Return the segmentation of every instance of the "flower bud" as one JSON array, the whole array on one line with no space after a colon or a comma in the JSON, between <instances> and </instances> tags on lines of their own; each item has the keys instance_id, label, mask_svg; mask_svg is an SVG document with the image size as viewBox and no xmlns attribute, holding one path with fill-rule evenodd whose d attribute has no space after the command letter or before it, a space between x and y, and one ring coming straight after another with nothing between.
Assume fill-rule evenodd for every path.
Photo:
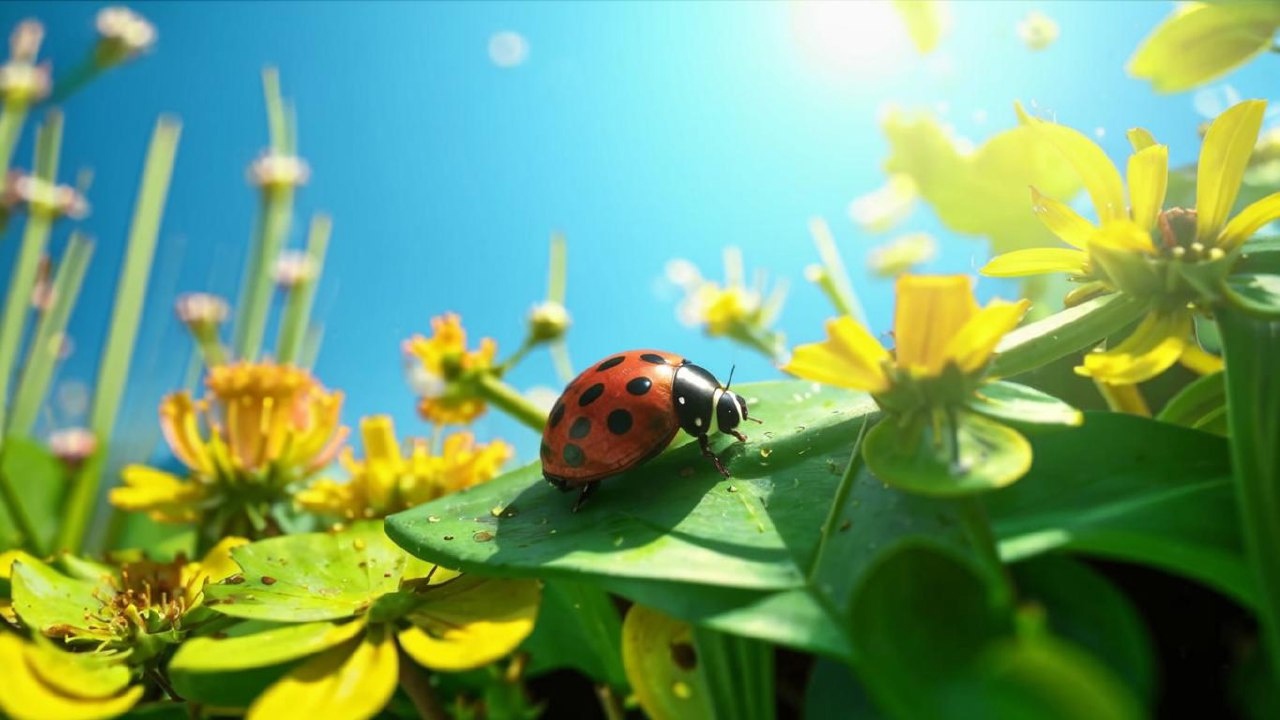
<instances>
[{"instance_id":1,"label":"flower bud","mask_svg":"<svg viewBox=\"0 0 1280 720\"><path fill-rule=\"evenodd\" d=\"M571 324L571 318L566 308L559 302L549 300L534 306L528 316L531 339L535 342L547 342L559 339L566 333Z\"/></svg>"}]
</instances>

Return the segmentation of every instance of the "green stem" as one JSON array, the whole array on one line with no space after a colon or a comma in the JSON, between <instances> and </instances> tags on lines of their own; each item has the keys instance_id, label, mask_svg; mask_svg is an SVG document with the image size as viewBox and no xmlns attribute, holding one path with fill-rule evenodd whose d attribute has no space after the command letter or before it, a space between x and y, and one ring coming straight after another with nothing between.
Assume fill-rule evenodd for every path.
<instances>
[{"instance_id":1,"label":"green stem","mask_svg":"<svg viewBox=\"0 0 1280 720\"><path fill-rule=\"evenodd\" d=\"M567 280L567 254L565 237L560 233L554 233L551 238L549 252L548 300L559 303L563 305L565 301Z\"/></svg>"},{"instance_id":2,"label":"green stem","mask_svg":"<svg viewBox=\"0 0 1280 720\"><path fill-rule=\"evenodd\" d=\"M607 593L594 584L569 580L548 581L548 591L560 593L577 613L578 623L587 639L586 650L598 658L604 670L604 680L610 687L625 688L628 683L622 662L621 633L622 624L617 610Z\"/></svg>"},{"instance_id":3,"label":"green stem","mask_svg":"<svg viewBox=\"0 0 1280 720\"><path fill-rule=\"evenodd\" d=\"M828 544L838 531L848 498L851 493L859 471L865 466L862 456L862 444L868 431L874 423L870 413L865 415L854 443L849 460L841 477L820 534L818 549L815 553L807 577L813 580L823 560Z\"/></svg>"},{"instance_id":4,"label":"green stem","mask_svg":"<svg viewBox=\"0 0 1280 720\"><path fill-rule=\"evenodd\" d=\"M492 373L480 372L475 375L474 380L478 394L496 407L537 432L541 432L545 426L546 415L514 389Z\"/></svg>"},{"instance_id":5,"label":"green stem","mask_svg":"<svg viewBox=\"0 0 1280 720\"><path fill-rule=\"evenodd\" d=\"M237 353L241 360L253 362L259 358L269 310L273 283L272 270L288 232L293 208L293 189L286 187L276 188L266 188L262 191L261 218L257 225L257 229L249 272L245 279L246 289L243 305L242 322L238 328L240 335L236 344Z\"/></svg>"},{"instance_id":6,"label":"green stem","mask_svg":"<svg viewBox=\"0 0 1280 720\"><path fill-rule=\"evenodd\" d=\"M21 341L36 279L52 225L52 218L42 212L28 215L18 256L13 269L0 327L0 428L7 426L7 414L9 406L9 389L11 377Z\"/></svg>"},{"instance_id":7,"label":"green stem","mask_svg":"<svg viewBox=\"0 0 1280 720\"><path fill-rule=\"evenodd\" d=\"M55 82L51 94L40 104L60 106L75 93L102 74L105 68L101 67L96 61L96 53L91 52L85 60L68 73L64 74Z\"/></svg>"},{"instance_id":8,"label":"green stem","mask_svg":"<svg viewBox=\"0 0 1280 720\"><path fill-rule=\"evenodd\" d=\"M601 708L605 716L606 720L625 720L626 714L618 697L611 686L606 684L600 684L595 687L597 697Z\"/></svg>"},{"instance_id":9,"label":"green stem","mask_svg":"<svg viewBox=\"0 0 1280 720\"><path fill-rule=\"evenodd\" d=\"M407 655L397 644L399 679L400 686L410 699L422 720L448 720L450 716L441 705L427 677L412 658Z\"/></svg>"},{"instance_id":10,"label":"green stem","mask_svg":"<svg viewBox=\"0 0 1280 720\"><path fill-rule=\"evenodd\" d=\"M1147 309L1145 304L1125 294L1113 294L1083 303L1017 329L1005 336L996 349L990 372L996 377L1011 377L1037 368L1076 352L1086 349L1138 319Z\"/></svg>"},{"instance_id":11,"label":"green stem","mask_svg":"<svg viewBox=\"0 0 1280 720\"><path fill-rule=\"evenodd\" d=\"M311 274L296 286L290 289L277 339L277 355L279 363L290 364L297 361L307 329L313 305L316 288L319 282L331 229L331 221L327 216L319 215L312 220L307 249L307 256L310 264Z\"/></svg>"},{"instance_id":12,"label":"green stem","mask_svg":"<svg viewBox=\"0 0 1280 720\"><path fill-rule=\"evenodd\" d=\"M53 304L38 322L33 340L30 345L19 381L7 432L12 436L30 436L59 358L69 316L78 296L93 250L93 244L79 233L73 233L56 272L52 287Z\"/></svg>"},{"instance_id":13,"label":"green stem","mask_svg":"<svg viewBox=\"0 0 1280 720\"><path fill-rule=\"evenodd\" d=\"M117 285L111 324L99 368L89 424L99 443L99 449L80 467L69 490L68 503L57 540L57 548L78 552L82 548L98 499L98 493L106 463L106 453L123 396L143 308L153 258L177 148L180 126L176 120L162 117L157 123L149 146L127 242L126 253Z\"/></svg>"},{"instance_id":14,"label":"green stem","mask_svg":"<svg viewBox=\"0 0 1280 720\"><path fill-rule=\"evenodd\" d=\"M719 718L732 718L736 720L772 720L775 716L775 696L774 649L768 643L729 634L699 626L693 626L693 635L697 650L698 666L710 693L715 716Z\"/></svg>"},{"instance_id":15,"label":"green stem","mask_svg":"<svg viewBox=\"0 0 1280 720\"><path fill-rule=\"evenodd\" d=\"M1275 372L1280 363L1280 321L1250 316L1236 309L1224 306L1215 310L1226 362L1225 377L1228 406L1228 424L1238 508L1242 518L1245 549L1257 586L1257 610L1262 638L1275 687L1280 688L1280 379Z\"/></svg>"},{"instance_id":16,"label":"green stem","mask_svg":"<svg viewBox=\"0 0 1280 720\"><path fill-rule=\"evenodd\" d=\"M44 551L40 537L37 533L36 527L22 502L20 497L8 473L4 468L4 452L3 441L0 439L0 497L15 527L22 536L26 549L38 556L42 556Z\"/></svg>"},{"instance_id":17,"label":"green stem","mask_svg":"<svg viewBox=\"0 0 1280 720\"><path fill-rule=\"evenodd\" d=\"M854 290L834 239L827 224L818 218L810 222L810 230L822 262L823 274L817 283L828 296L839 313L850 316L864 326L868 325L866 313Z\"/></svg>"},{"instance_id":18,"label":"green stem","mask_svg":"<svg viewBox=\"0 0 1280 720\"><path fill-rule=\"evenodd\" d=\"M264 99L267 113L270 146L273 152L279 154L293 154L289 149L290 142L288 136L286 116L280 89L279 76L277 68L270 67L263 70L262 78L263 82Z\"/></svg>"},{"instance_id":19,"label":"green stem","mask_svg":"<svg viewBox=\"0 0 1280 720\"><path fill-rule=\"evenodd\" d=\"M11 165L12 159L29 107L26 102L4 101L3 110L0 114L0 183L7 182L7 174Z\"/></svg>"},{"instance_id":20,"label":"green stem","mask_svg":"<svg viewBox=\"0 0 1280 720\"><path fill-rule=\"evenodd\" d=\"M997 584L995 600L998 607L1011 609L1016 593L1011 575L1000 557L997 542L990 526L990 522L981 498L977 496L958 498L955 502L963 527L972 545L987 568L988 573Z\"/></svg>"}]
</instances>

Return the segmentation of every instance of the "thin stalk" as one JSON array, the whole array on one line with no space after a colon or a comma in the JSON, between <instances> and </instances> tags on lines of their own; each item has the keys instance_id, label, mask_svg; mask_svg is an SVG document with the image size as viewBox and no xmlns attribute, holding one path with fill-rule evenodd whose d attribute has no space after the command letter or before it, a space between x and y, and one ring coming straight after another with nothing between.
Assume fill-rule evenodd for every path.
<instances>
[{"instance_id":1,"label":"thin stalk","mask_svg":"<svg viewBox=\"0 0 1280 720\"><path fill-rule=\"evenodd\" d=\"M24 102L4 101L3 110L0 114L0 180L6 179L12 160L13 154L29 109L28 103Z\"/></svg>"},{"instance_id":2,"label":"thin stalk","mask_svg":"<svg viewBox=\"0 0 1280 720\"><path fill-rule=\"evenodd\" d=\"M439 701L430 685L429 679L412 658L407 655L397 644L399 679L399 684L410 699L422 720L448 720L449 715Z\"/></svg>"},{"instance_id":3,"label":"thin stalk","mask_svg":"<svg viewBox=\"0 0 1280 720\"><path fill-rule=\"evenodd\" d=\"M596 693L602 712L607 720L625 720L626 714L618 697L611 686L607 684L598 684L595 688Z\"/></svg>"},{"instance_id":4,"label":"thin stalk","mask_svg":"<svg viewBox=\"0 0 1280 720\"><path fill-rule=\"evenodd\" d=\"M562 383L568 383L574 376L572 363L568 353L567 343L562 339L551 344L549 349L556 374L559 379Z\"/></svg>"},{"instance_id":5,"label":"thin stalk","mask_svg":"<svg viewBox=\"0 0 1280 720\"><path fill-rule=\"evenodd\" d=\"M99 442L99 448L82 466L69 487L68 502L57 539L57 548L76 552L82 548L97 501L106 461L106 447L109 443L122 399L139 326L153 258L180 134L180 126L176 120L162 117L157 123L148 150L128 238L126 253L117 285L111 324L99 368L89 424Z\"/></svg>"},{"instance_id":6,"label":"thin stalk","mask_svg":"<svg viewBox=\"0 0 1280 720\"><path fill-rule=\"evenodd\" d=\"M298 365L304 368L310 368L314 367L316 361L324 338L324 328L320 325L310 325L307 330L303 343L302 349L300 353Z\"/></svg>"},{"instance_id":7,"label":"thin stalk","mask_svg":"<svg viewBox=\"0 0 1280 720\"><path fill-rule=\"evenodd\" d=\"M77 299L93 250L93 243L77 232L72 234L56 271L52 287L53 304L39 320L19 380L7 431L10 436L30 436L47 391L60 354L68 319Z\"/></svg>"},{"instance_id":8,"label":"thin stalk","mask_svg":"<svg viewBox=\"0 0 1280 720\"><path fill-rule=\"evenodd\" d=\"M997 542L990 526L990 522L981 498L976 495L956 499L955 504L963 526L971 544L987 567L988 572L997 583L996 604L1002 608L1012 607L1013 600L1016 596L1012 577L1000 557Z\"/></svg>"},{"instance_id":9,"label":"thin stalk","mask_svg":"<svg viewBox=\"0 0 1280 720\"><path fill-rule=\"evenodd\" d=\"M840 313L851 317L864 326L868 325L866 313L854 290L834 239L829 227L823 220L815 218L810 223L809 228L822 262L823 274L819 284L828 295Z\"/></svg>"},{"instance_id":10,"label":"thin stalk","mask_svg":"<svg viewBox=\"0 0 1280 720\"><path fill-rule=\"evenodd\" d=\"M1126 294L1114 294L1094 299L1021 327L1006 335L997 346L990 371L993 376L1008 377L1032 370L1071 354L1090 347L1138 319L1147 309L1146 304Z\"/></svg>"},{"instance_id":11,"label":"thin stalk","mask_svg":"<svg viewBox=\"0 0 1280 720\"><path fill-rule=\"evenodd\" d=\"M549 256L548 300L559 303L563 305L565 301L567 281L567 254L565 237L560 233L554 233L550 239Z\"/></svg>"},{"instance_id":12,"label":"thin stalk","mask_svg":"<svg viewBox=\"0 0 1280 720\"><path fill-rule=\"evenodd\" d=\"M475 375L475 386L479 395L496 407L533 430L540 433L545 425L546 415L513 388L491 373L482 372Z\"/></svg>"},{"instance_id":13,"label":"thin stalk","mask_svg":"<svg viewBox=\"0 0 1280 720\"><path fill-rule=\"evenodd\" d=\"M38 132L35 159L35 175L49 183L56 182L62 140L63 116L61 112L53 110L48 112Z\"/></svg>"},{"instance_id":14,"label":"thin stalk","mask_svg":"<svg viewBox=\"0 0 1280 720\"><path fill-rule=\"evenodd\" d=\"M262 74L264 98L267 114L270 146L273 152L280 154L289 154L289 137L285 110L280 90L279 76L277 68L268 67L264 69Z\"/></svg>"},{"instance_id":15,"label":"thin stalk","mask_svg":"<svg viewBox=\"0 0 1280 720\"><path fill-rule=\"evenodd\" d=\"M318 215L312 219L307 248L307 256L310 264L311 274L289 292L277 339L277 356L279 363L296 363L307 330L314 301L315 291L320 279L332 225L328 216Z\"/></svg>"},{"instance_id":16,"label":"thin stalk","mask_svg":"<svg viewBox=\"0 0 1280 720\"><path fill-rule=\"evenodd\" d=\"M1280 364L1280 321L1250 316L1234 308L1220 306L1215 313L1223 343L1229 433L1238 510L1241 514L1246 555L1252 569L1257 588L1256 611L1274 685L1280 688L1280 380L1274 371Z\"/></svg>"},{"instance_id":17,"label":"thin stalk","mask_svg":"<svg viewBox=\"0 0 1280 720\"><path fill-rule=\"evenodd\" d=\"M622 661L621 633L622 623L617 610L607 593L594 584L568 580L550 580L555 589L568 599L578 614L579 624L588 640L586 649L599 659L604 669L604 679L610 687L625 688L628 683Z\"/></svg>"},{"instance_id":18,"label":"thin stalk","mask_svg":"<svg viewBox=\"0 0 1280 720\"><path fill-rule=\"evenodd\" d=\"M28 216L18 256L11 275L9 290L0 323L0 428L6 427L9 404L9 389L11 377L21 341L36 279L52 225L52 218L44 213L37 212Z\"/></svg>"},{"instance_id":19,"label":"thin stalk","mask_svg":"<svg viewBox=\"0 0 1280 720\"><path fill-rule=\"evenodd\" d=\"M264 188L262 195L261 219L257 226L258 236L254 241L253 261L248 275L245 279L246 289L243 305L242 325L238 329L240 333L236 346L238 356L243 360L252 362L259 358L269 310L273 284L272 267L282 248L289 229L293 208L293 189L286 187L275 188Z\"/></svg>"},{"instance_id":20,"label":"thin stalk","mask_svg":"<svg viewBox=\"0 0 1280 720\"><path fill-rule=\"evenodd\" d=\"M824 557L825 550L830 539L837 533L843 512L859 472L865 464L861 454L863 440L873 424L870 413L864 417L847 463L838 485L821 530L818 548L815 553L807 577L813 579Z\"/></svg>"}]
</instances>

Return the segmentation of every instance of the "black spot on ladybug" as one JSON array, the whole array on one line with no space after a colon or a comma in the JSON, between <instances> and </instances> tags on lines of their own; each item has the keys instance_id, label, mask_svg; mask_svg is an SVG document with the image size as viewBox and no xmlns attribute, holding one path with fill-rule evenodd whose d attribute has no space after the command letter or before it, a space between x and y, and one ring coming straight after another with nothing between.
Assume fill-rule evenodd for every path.
<instances>
[{"instance_id":1,"label":"black spot on ladybug","mask_svg":"<svg viewBox=\"0 0 1280 720\"><path fill-rule=\"evenodd\" d=\"M564 448L562 454L565 463L571 467L578 467L582 465L585 460L585 455L582 449L578 445L571 443L567 443Z\"/></svg>"},{"instance_id":2,"label":"black spot on ladybug","mask_svg":"<svg viewBox=\"0 0 1280 720\"><path fill-rule=\"evenodd\" d=\"M653 384L651 379L647 377L636 377L628 382L626 386L627 391L633 395L643 395L649 391Z\"/></svg>"},{"instance_id":3,"label":"black spot on ladybug","mask_svg":"<svg viewBox=\"0 0 1280 720\"><path fill-rule=\"evenodd\" d=\"M559 424L563 417L565 410L564 403L558 400L551 412L549 420L549 425L552 429Z\"/></svg>"},{"instance_id":4,"label":"black spot on ladybug","mask_svg":"<svg viewBox=\"0 0 1280 720\"><path fill-rule=\"evenodd\" d=\"M609 359L597 366L596 371L601 372L608 370L620 364L625 361L625 356L620 355Z\"/></svg>"},{"instance_id":5,"label":"black spot on ladybug","mask_svg":"<svg viewBox=\"0 0 1280 720\"><path fill-rule=\"evenodd\" d=\"M640 356L640 360L653 364L662 365L668 364L665 358L659 355L651 353L646 353L641 355Z\"/></svg>"},{"instance_id":6,"label":"black spot on ladybug","mask_svg":"<svg viewBox=\"0 0 1280 720\"><path fill-rule=\"evenodd\" d=\"M691 644L685 643L674 643L670 645L671 657L676 666L685 671L694 671L697 667L697 654L695 649Z\"/></svg>"},{"instance_id":7,"label":"black spot on ladybug","mask_svg":"<svg viewBox=\"0 0 1280 720\"><path fill-rule=\"evenodd\" d=\"M578 406L584 407L592 403L603 394L605 387L603 383L596 383L585 390L580 396L578 400Z\"/></svg>"},{"instance_id":8,"label":"black spot on ladybug","mask_svg":"<svg viewBox=\"0 0 1280 720\"><path fill-rule=\"evenodd\" d=\"M633 424L633 418L631 413L624 409L616 409L607 416L607 426L610 432L620 436L630 430Z\"/></svg>"},{"instance_id":9,"label":"black spot on ladybug","mask_svg":"<svg viewBox=\"0 0 1280 720\"><path fill-rule=\"evenodd\" d=\"M550 447L546 442L542 442L540 446L540 453L541 457L545 460L549 460L552 456L552 451Z\"/></svg>"},{"instance_id":10,"label":"black spot on ladybug","mask_svg":"<svg viewBox=\"0 0 1280 720\"><path fill-rule=\"evenodd\" d=\"M574 439L579 439L583 438L590 432L591 424L589 419L585 416L578 416L571 425L569 431L569 436Z\"/></svg>"}]
</instances>

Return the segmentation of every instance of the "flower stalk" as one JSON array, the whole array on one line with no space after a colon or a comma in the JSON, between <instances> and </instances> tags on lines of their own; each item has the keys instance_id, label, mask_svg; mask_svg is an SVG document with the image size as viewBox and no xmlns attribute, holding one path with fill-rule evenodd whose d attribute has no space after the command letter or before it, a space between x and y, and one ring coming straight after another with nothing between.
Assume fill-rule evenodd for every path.
<instances>
[{"instance_id":1,"label":"flower stalk","mask_svg":"<svg viewBox=\"0 0 1280 720\"><path fill-rule=\"evenodd\" d=\"M479 372L474 377L474 383L478 394L488 402L536 432L541 432L545 425L547 415L531 403L517 391L492 372Z\"/></svg>"},{"instance_id":2,"label":"flower stalk","mask_svg":"<svg viewBox=\"0 0 1280 720\"><path fill-rule=\"evenodd\" d=\"M1250 316L1233 308L1224 307L1215 312L1226 359L1225 379L1228 403L1228 423L1238 509L1241 513L1246 554L1257 585L1256 606L1264 646L1273 681L1280 686L1280 452L1280 381L1274 372L1280 357L1280 321Z\"/></svg>"},{"instance_id":3,"label":"flower stalk","mask_svg":"<svg viewBox=\"0 0 1280 720\"><path fill-rule=\"evenodd\" d=\"M111 323L98 374L90 418L89 428L99 440L100 447L83 465L68 488L68 500L55 547L75 551L81 550L96 506L106 459L106 447L109 443L123 395L139 326L153 258L180 134L180 124L174 119L162 117L155 127L145 161L143 174L129 234L126 253L118 281Z\"/></svg>"},{"instance_id":4,"label":"flower stalk","mask_svg":"<svg viewBox=\"0 0 1280 720\"><path fill-rule=\"evenodd\" d=\"M306 257L311 271L296 284L287 290L287 299L277 341L277 355L279 363L296 364L308 329L314 298L325 256L332 226L330 217L318 215L312 219L307 246Z\"/></svg>"}]
</instances>

